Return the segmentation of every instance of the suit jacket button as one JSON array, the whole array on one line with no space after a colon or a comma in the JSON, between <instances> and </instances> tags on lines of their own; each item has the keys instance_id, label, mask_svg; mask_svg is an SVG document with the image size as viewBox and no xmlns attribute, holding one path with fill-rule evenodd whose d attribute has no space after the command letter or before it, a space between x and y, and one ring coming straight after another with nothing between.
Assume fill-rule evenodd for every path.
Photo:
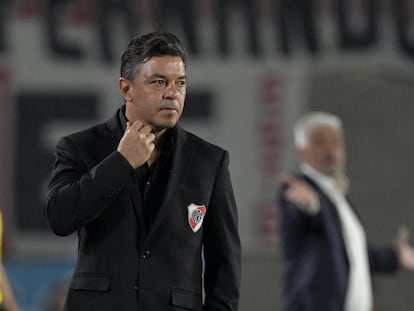
<instances>
[{"instance_id":1,"label":"suit jacket button","mask_svg":"<svg viewBox=\"0 0 414 311\"><path fill-rule=\"evenodd\" d=\"M149 259L151 255L151 252L150 251L146 251L142 253L141 256L142 259Z\"/></svg>"},{"instance_id":2,"label":"suit jacket button","mask_svg":"<svg viewBox=\"0 0 414 311\"><path fill-rule=\"evenodd\" d=\"M134 291L138 291L138 285L135 285L134 287Z\"/></svg>"}]
</instances>

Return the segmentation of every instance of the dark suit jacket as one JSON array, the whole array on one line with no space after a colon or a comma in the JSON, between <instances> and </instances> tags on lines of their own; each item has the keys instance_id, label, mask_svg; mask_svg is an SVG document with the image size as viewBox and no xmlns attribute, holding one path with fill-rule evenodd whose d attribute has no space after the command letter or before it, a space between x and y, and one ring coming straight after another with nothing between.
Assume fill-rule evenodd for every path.
<instances>
[{"instance_id":1,"label":"dark suit jacket","mask_svg":"<svg viewBox=\"0 0 414 311\"><path fill-rule=\"evenodd\" d=\"M322 210L314 216L306 215L295 205L285 200L283 195L286 185L282 185L278 198L279 216L285 283L283 305L283 310L288 311L343 311L348 280L349 264L347 256L339 218L336 207L315 182L306 176L301 175L297 176L309 184L317 192ZM398 260L394 250L385 248L381 249L369 247L368 254L371 272L394 272L398 266Z\"/></svg>"},{"instance_id":2,"label":"dark suit jacket","mask_svg":"<svg viewBox=\"0 0 414 311\"><path fill-rule=\"evenodd\" d=\"M49 225L56 234L64 236L76 232L79 238L77 263L70 285L65 310L107 311L220 310L238 310L241 249L237 225L237 211L228 168L228 153L222 149L206 142L177 126L173 156L172 170L163 202L149 233L145 234L139 188L133 170L116 149L123 132L117 113L107 122L63 138L58 142L54 169L45 202L45 211ZM207 210L201 227L196 233L190 228L188 205L205 205ZM205 300L203 305L203 281L205 293Z\"/></svg>"}]
</instances>

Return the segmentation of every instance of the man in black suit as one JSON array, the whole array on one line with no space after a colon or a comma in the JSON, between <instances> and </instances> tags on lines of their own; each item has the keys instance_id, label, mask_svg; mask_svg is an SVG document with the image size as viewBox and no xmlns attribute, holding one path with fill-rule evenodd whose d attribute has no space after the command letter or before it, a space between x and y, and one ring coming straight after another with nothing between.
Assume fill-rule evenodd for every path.
<instances>
[{"instance_id":1,"label":"man in black suit","mask_svg":"<svg viewBox=\"0 0 414 311\"><path fill-rule=\"evenodd\" d=\"M234 311L238 309L240 280L241 250L238 228L237 210L228 168L229 159L228 152L186 131L177 124L183 110L186 92L186 53L179 39L171 33L154 32L132 39L122 57L119 87L125 103L109 121L63 138L58 142L53 172L45 202L45 211L49 225L56 234L64 236L77 231L79 241L77 261L65 305L65 310L170 311L175 310Z\"/></svg>"},{"instance_id":2,"label":"man in black suit","mask_svg":"<svg viewBox=\"0 0 414 311\"><path fill-rule=\"evenodd\" d=\"M410 246L408 229L402 228L397 236L395 248L373 248L368 245L363 227L347 198L348 181L345 175L345 145L341 120L334 115L322 112L312 112L299 119L295 127L295 141L301 164L298 175L287 175L282 186L278 201L285 283L283 310L292 311L372 311L373 303L371 280L371 272L395 272L400 266L414 272L414 249Z\"/></svg>"}]
</instances>

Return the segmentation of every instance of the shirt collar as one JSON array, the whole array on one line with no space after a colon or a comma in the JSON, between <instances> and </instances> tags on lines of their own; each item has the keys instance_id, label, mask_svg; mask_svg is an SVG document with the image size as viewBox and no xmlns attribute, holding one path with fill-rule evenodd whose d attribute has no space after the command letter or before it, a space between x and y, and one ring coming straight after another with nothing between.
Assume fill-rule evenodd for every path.
<instances>
[{"instance_id":1,"label":"shirt collar","mask_svg":"<svg viewBox=\"0 0 414 311\"><path fill-rule=\"evenodd\" d=\"M316 182L319 186L328 191L333 191L340 192L344 194L346 194L348 190L349 186L348 180L346 176L344 174L341 178L341 183L344 185L341 187L338 186L338 182L333 178L324 174L323 174L308 164L306 163L301 163L300 168L302 172Z\"/></svg>"}]
</instances>

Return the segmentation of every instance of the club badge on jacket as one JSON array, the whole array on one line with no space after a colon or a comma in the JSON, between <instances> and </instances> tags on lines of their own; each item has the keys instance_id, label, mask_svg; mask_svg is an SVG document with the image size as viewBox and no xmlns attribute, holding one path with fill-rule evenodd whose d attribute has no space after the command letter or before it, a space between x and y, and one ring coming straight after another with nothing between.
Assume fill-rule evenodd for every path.
<instances>
[{"instance_id":1,"label":"club badge on jacket","mask_svg":"<svg viewBox=\"0 0 414 311\"><path fill-rule=\"evenodd\" d=\"M192 203L187 207L188 209L188 218L189 224L194 233L195 233L201 228L205 214L206 214L206 206L204 205L197 205L193 203Z\"/></svg>"}]
</instances>

